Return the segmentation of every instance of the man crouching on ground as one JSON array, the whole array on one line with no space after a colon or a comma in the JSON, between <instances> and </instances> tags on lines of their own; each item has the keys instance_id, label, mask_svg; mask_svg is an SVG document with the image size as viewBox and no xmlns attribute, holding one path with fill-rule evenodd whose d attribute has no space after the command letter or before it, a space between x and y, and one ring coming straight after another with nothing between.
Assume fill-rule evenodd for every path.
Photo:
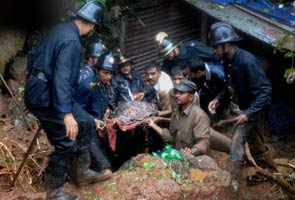
<instances>
[{"instance_id":1,"label":"man crouching on ground","mask_svg":"<svg viewBox=\"0 0 295 200\"><path fill-rule=\"evenodd\" d=\"M210 140L212 140L211 148L214 143L216 143L216 149L226 152L228 152L230 146L231 140L211 128L209 119L205 112L198 106L194 102L194 94L197 90L197 86L192 82L187 80L183 80L182 82L174 86L174 95L175 101L178 106L176 110L173 112L169 129L163 129L156 124L157 118L151 118L147 119L148 124L150 128L152 128L163 138L164 142L174 145L176 149L182 149L188 154L196 156L206 154L210 146ZM210 135L213 135L216 140L210 139Z\"/></svg>"}]
</instances>

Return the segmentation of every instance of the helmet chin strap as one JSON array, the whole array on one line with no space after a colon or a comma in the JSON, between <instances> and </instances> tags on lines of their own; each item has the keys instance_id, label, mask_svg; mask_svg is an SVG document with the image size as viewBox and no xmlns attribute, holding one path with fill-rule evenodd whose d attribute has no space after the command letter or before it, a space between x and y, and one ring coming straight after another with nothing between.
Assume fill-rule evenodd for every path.
<instances>
[{"instance_id":1,"label":"helmet chin strap","mask_svg":"<svg viewBox=\"0 0 295 200\"><path fill-rule=\"evenodd\" d=\"M175 50L174 48L172 52L173 52L173 58L177 57Z\"/></svg>"},{"instance_id":2,"label":"helmet chin strap","mask_svg":"<svg viewBox=\"0 0 295 200\"><path fill-rule=\"evenodd\" d=\"M225 50L225 44L222 44L221 46L222 56L223 60L227 60L228 59L227 54Z\"/></svg>"},{"instance_id":3,"label":"helmet chin strap","mask_svg":"<svg viewBox=\"0 0 295 200\"><path fill-rule=\"evenodd\" d=\"M222 45L222 55L223 59L231 60L234 54L234 51L235 53L237 47L236 44L232 43L227 43L229 44L229 48L228 46L226 51L225 48L225 44Z\"/></svg>"},{"instance_id":4,"label":"helmet chin strap","mask_svg":"<svg viewBox=\"0 0 295 200\"><path fill-rule=\"evenodd\" d=\"M86 36L88 38L94 34L95 30L94 28L90 31L89 32Z\"/></svg>"},{"instance_id":5,"label":"helmet chin strap","mask_svg":"<svg viewBox=\"0 0 295 200\"><path fill-rule=\"evenodd\" d=\"M168 60L173 60L176 56L175 50L174 48L168 55ZM169 57L169 54L170 54L173 53L173 57Z\"/></svg>"}]
</instances>

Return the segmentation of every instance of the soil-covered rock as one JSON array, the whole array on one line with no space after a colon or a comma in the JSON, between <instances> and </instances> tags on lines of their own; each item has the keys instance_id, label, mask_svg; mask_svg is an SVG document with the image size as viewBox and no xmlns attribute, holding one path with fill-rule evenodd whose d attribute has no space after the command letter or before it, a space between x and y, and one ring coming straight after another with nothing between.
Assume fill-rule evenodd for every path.
<instances>
[{"instance_id":1,"label":"soil-covered rock","mask_svg":"<svg viewBox=\"0 0 295 200\"><path fill-rule=\"evenodd\" d=\"M140 154L123 165L120 170L116 172L110 180L89 186L88 191L91 191L91 194L82 191L83 199L90 199L94 197L98 197L105 200L150 199L156 200L173 199L177 200L188 199L200 200L207 199L218 199L218 197L230 184L230 174L226 171L220 169L215 161L211 158L207 156L201 156L197 157L191 156L186 157L184 162L178 161L172 161L172 162L159 158L152 157L148 154Z\"/></svg>"},{"instance_id":2,"label":"soil-covered rock","mask_svg":"<svg viewBox=\"0 0 295 200\"><path fill-rule=\"evenodd\" d=\"M18 56L13 59L13 63L10 65L8 67L9 78L11 78L20 83L20 84L24 84L26 79L27 63L27 55L23 56Z\"/></svg>"},{"instance_id":3,"label":"soil-covered rock","mask_svg":"<svg viewBox=\"0 0 295 200\"><path fill-rule=\"evenodd\" d=\"M23 48L26 37L26 33L23 31L16 30L12 29L9 30L5 29L1 29L0 32L0 73L3 74L5 67L5 65L9 62L12 57L16 55L16 53L22 49Z\"/></svg>"},{"instance_id":4,"label":"soil-covered rock","mask_svg":"<svg viewBox=\"0 0 295 200\"><path fill-rule=\"evenodd\" d=\"M114 200L129 199L193 199L249 200L288 199L288 197L283 189L277 184L269 180L265 181L253 186L247 184L246 177L255 173L257 169L248 163L243 169L238 192L234 193L229 185L230 179L227 169L228 155L217 151L210 151L208 156L195 157L185 156L185 162L176 161L170 162L163 159L153 157L148 154L141 154L125 163L120 170L114 172L112 178L106 181L81 188L77 188L69 183L65 183L65 190L71 193L81 196L83 200L106 200L110 199ZM52 150L52 146L48 142L45 134L42 132L19 176L14 187L10 186L13 177L21 163L28 148L35 134L37 128L36 123L32 123L34 119L30 114L26 113L27 118L33 126L34 130L30 131L21 116L15 112L15 106L10 98L6 96L2 96L9 108L8 107L9 116L0 117L0 200L15 199L27 199L38 200L45 199L45 194L42 181L42 176L48 160L48 156ZM289 163L294 166L295 162L294 155L295 135L290 133L277 138L267 134L267 141L272 143L277 153L277 162L284 164ZM276 176L284 177L289 175L294 177L295 170L289 167L279 166L279 172Z\"/></svg>"}]
</instances>

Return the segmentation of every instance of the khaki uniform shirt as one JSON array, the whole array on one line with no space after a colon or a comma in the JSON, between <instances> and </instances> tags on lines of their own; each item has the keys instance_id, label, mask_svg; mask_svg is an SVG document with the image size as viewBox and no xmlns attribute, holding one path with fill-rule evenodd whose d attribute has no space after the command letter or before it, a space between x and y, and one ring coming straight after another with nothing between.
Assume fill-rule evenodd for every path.
<instances>
[{"instance_id":1,"label":"khaki uniform shirt","mask_svg":"<svg viewBox=\"0 0 295 200\"><path fill-rule=\"evenodd\" d=\"M175 149L184 149L185 147L192 148L197 148L201 154L205 154L210 144L209 140L210 134L210 122L208 117L204 111L198 106L192 103L182 112L177 108L172 114L170 126L169 130L167 129L163 129L163 133L162 137L165 142L175 144Z\"/></svg>"}]
</instances>

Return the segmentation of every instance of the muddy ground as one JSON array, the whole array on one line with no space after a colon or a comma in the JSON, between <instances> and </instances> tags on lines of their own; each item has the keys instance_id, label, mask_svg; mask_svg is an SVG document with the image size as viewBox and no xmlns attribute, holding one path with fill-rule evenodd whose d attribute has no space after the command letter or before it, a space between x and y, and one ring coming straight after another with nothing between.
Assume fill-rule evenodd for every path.
<instances>
[{"instance_id":1,"label":"muddy ground","mask_svg":"<svg viewBox=\"0 0 295 200\"><path fill-rule=\"evenodd\" d=\"M32 131L26 126L21 116L10 115L12 116L0 118L0 200L17 199L30 199L38 200L45 199L45 194L42 183L42 177L47 160L47 157L53 149L48 143L47 139L44 133L42 131L33 149L32 153L28 158L16 182L14 187L11 187L12 180L33 138L37 128L37 124L33 122L33 118L28 119L34 130ZM249 164L244 169L240 184L240 188L238 192L234 193L230 190L224 198L225 199L230 199L253 200L257 199L261 200L265 199L288 199L286 194L282 188L276 184L270 181L266 181L256 186L247 186L246 177L252 174L256 171L254 167ZM285 163L289 161L295 165L294 159L295 157L295 131L289 130L279 136L275 136L272 134L265 135L267 141L272 143L277 153L278 162ZM102 199L98 196L93 196L93 187L87 187L78 189L66 183L65 188L68 191L81 195L85 199L95 200ZM211 152L211 156L216 160L221 168L226 170L228 155L216 152ZM293 173L295 172L284 167L280 167L280 171L285 175Z\"/></svg>"}]
</instances>

